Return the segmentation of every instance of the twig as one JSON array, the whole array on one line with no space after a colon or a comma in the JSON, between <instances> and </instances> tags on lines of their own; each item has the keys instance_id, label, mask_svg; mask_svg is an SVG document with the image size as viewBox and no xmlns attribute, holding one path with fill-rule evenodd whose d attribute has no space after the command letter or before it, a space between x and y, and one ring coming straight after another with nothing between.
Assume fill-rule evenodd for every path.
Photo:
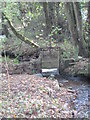
<instances>
[{"instance_id":1,"label":"twig","mask_svg":"<svg viewBox=\"0 0 90 120\"><path fill-rule=\"evenodd\" d=\"M7 73L8 85L8 93L10 96L10 81L8 68L7 57L6 59L5 48L4 50L5 57L6 69Z\"/></svg>"}]
</instances>

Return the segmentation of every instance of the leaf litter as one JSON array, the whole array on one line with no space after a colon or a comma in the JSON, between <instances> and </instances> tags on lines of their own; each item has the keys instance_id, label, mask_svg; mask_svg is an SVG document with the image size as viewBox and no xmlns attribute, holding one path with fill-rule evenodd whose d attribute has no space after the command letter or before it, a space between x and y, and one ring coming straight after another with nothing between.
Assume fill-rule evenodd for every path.
<instances>
[{"instance_id":1,"label":"leaf litter","mask_svg":"<svg viewBox=\"0 0 90 120\"><path fill-rule=\"evenodd\" d=\"M3 108L1 109L0 110L0 117L13 118L47 118L45 117L52 118L72 118L72 112L71 105L70 101L72 96L74 96L74 93L68 93L67 89L63 87L59 87L58 81L54 79L54 80L49 79L45 77L39 77L34 75L22 74L20 75L10 75L10 94L8 97L8 81L6 76L4 75L2 82L2 96L0 100L0 108Z\"/></svg>"}]
</instances>

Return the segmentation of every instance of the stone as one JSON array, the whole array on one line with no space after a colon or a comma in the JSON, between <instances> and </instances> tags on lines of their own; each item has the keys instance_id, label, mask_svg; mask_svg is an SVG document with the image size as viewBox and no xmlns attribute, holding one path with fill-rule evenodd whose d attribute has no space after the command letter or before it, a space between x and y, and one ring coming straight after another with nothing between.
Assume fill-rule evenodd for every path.
<instances>
[{"instance_id":1,"label":"stone","mask_svg":"<svg viewBox=\"0 0 90 120\"><path fill-rule=\"evenodd\" d=\"M63 84L61 83L59 83L59 87L63 87Z\"/></svg>"},{"instance_id":2,"label":"stone","mask_svg":"<svg viewBox=\"0 0 90 120\"><path fill-rule=\"evenodd\" d=\"M40 77L43 77L41 73L38 73L36 74L33 75Z\"/></svg>"},{"instance_id":3,"label":"stone","mask_svg":"<svg viewBox=\"0 0 90 120\"><path fill-rule=\"evenodd\" d=\"M69 81L67 80L63 80L64 83L67 83Z\"/></svg>"},{"instance_id":4,"label":"stone","mask_svg":"<svg viewBox=\"0 0 90 120\"><path fill-rule=\"evenodd\" d=\"M73 93L76 91L74 90L69 89L66 91Z\"/></svg>"},{"instance_id":5,"label":"stone","mask_svg":"<svg viewBox=\"0 0 90 120\"><path fill-rule=\"evenodd\" d=\"M72 90L72 87L68 87L68 89Z\"/></svg>"}]
</instances>

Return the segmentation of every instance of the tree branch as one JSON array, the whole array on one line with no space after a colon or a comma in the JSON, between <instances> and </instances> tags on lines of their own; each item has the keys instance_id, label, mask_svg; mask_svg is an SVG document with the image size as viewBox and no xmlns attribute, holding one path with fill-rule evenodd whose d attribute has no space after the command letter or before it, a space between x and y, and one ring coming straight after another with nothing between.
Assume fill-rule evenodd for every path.
<instances>
[{"instance_id":1,"label":"tree branch","mask_svg":"<svg viewBox=\"0 0 90 120\"><path fill-rule=\"evenodd\" d=\"M25 37L19 33L17 32L12 23L13 22L9 22L11 21L7 18L9 17L6 17L5 13L2 13L2 14L7 21L13 33L20 39L26 43L37 48L41 47L37 44L33 42L35 41L29 39L26 37Z\"/></svg>"}]
</instances>

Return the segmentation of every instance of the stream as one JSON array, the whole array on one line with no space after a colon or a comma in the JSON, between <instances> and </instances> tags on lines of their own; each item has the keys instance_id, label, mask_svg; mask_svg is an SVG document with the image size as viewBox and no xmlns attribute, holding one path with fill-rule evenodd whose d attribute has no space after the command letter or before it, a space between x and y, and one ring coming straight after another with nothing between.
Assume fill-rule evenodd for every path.
<instances>
[{"instance_id":1,"label":"stream","mask_svg":"<svg viewBox=\"0 0 90 120\"><path fill-rule=\"evenodd\" d=\"M63 84L64 87L68 89L75 90L77 93L77 97L74 99L73 97L72 100L74 104L73 108L72 109L76 111L77 111L76 117L79 118L90 118L90 87L89 78L83 77L67 77L59 75L56 75L55 79L57 79L59 83ZM48 72L47 71L46 69L46 73L43 74L46 76ZM39 76L41 75L42 78L42 75L40 74L36 74ZM53 73L52 73L52 75L55 75ZM52 77L54 76L52 76L50 76ZM45 73L45 70L44 71Z\"/></svg>"},{"instance_id":2,"label":"stream","mask_svg":"<svg viewBox=\"0 0 90 120\"><path fill-rule=\"evenodd\" d=\"M88 83L88 79L87 78L79 77L69 77L64 79L64 78L57 77L58 81L64 85L64 87L69 88L76 91L77 92L77 96L76 99L73 99L72 97L72 99L74 103L74 108L73 109L77 111L77 118L90 118L90 100L89 102L90 98L90 84Z\"/></svg>"}]
</instances>

